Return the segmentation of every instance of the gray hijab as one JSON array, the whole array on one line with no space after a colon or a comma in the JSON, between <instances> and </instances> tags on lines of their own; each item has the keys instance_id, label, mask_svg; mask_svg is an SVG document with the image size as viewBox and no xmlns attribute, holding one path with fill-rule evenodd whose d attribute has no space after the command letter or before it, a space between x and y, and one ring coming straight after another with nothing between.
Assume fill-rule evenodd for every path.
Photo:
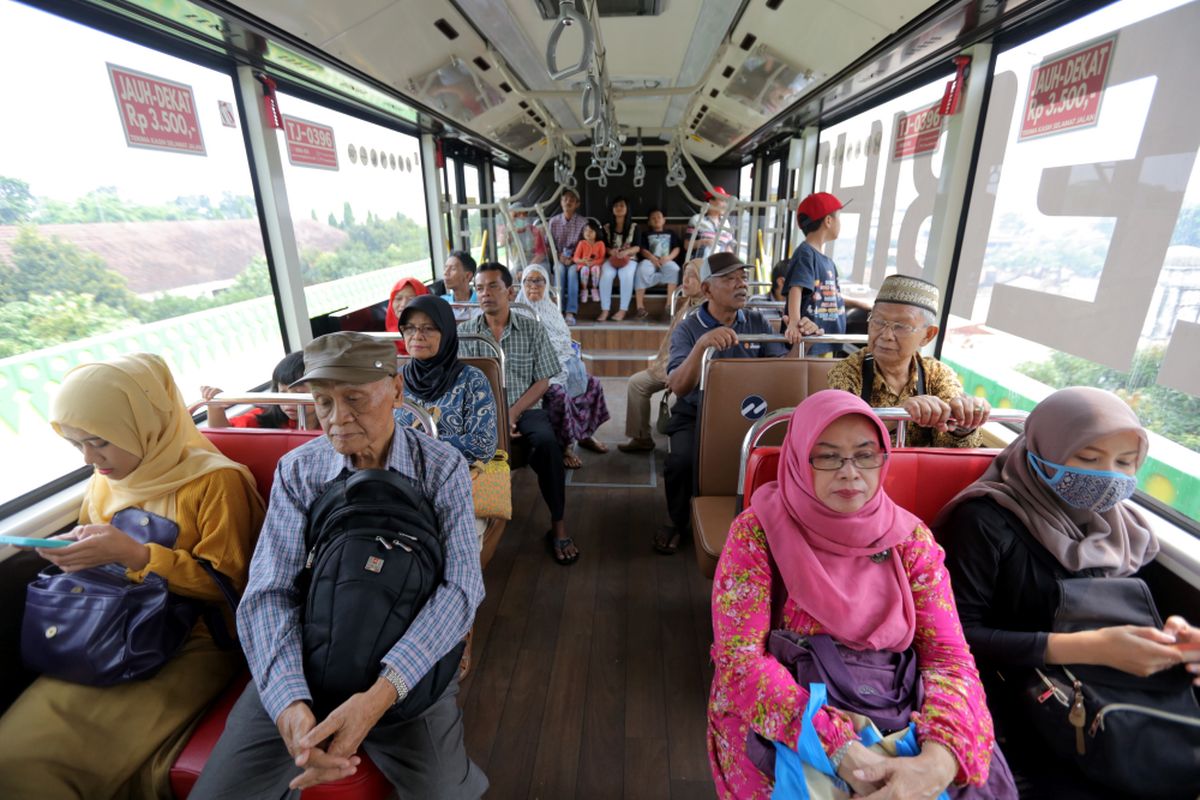
<instances>
[{"instance_id":1,"label":"gray hijab","mask_svg":"<svg viewBox=\"0 0 1200 800\"><path fill-rule=\"evenodd\" d=\"M1111 576L1129 576L1154 558L1160 547L1143 516L1131 505L1123 501L1103 514L1067 506L1029 466L1027 452L1060 465L1081 449L1100 438L1124 431L1134 431L1139 438L1138 468L1145 462L1149 438L1133 410L1118 396L1096 388L1074 387L1054 392L1035 407L1027 419L1024 433L1000 453L979 480L962 491L943 508L934 523L935 529L944 523L952 509L965 500L986 496L1015 515L1034 538L1068 570L1098 569Z\"/></svg>"}]
</instances>

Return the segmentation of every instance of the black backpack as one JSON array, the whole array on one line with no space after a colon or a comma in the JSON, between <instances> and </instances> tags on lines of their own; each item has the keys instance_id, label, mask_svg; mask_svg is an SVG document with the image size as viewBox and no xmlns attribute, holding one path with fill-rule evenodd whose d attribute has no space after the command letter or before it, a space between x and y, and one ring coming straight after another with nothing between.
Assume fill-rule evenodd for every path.
<instances>
[{"instance_id":1,"label":"black backpack","mask_svg":"<svg viewBox=\"0 0 1200 800\"><path fill-rule=\"evenodd\" d=\"M351 696L369 688L380 676L382 659L404 633L443 580L444 546L435 512L416 483L394 471L371 469L350 473L348 469L330 484L310 509L305 537L308 554L298 585L306 596L302 632L305 677L313 697L314 710L319 720ZM405 720L417 717L443 693L457 672L465 644L461 643L434 664L400 704L390 709L383 719Z\"/></svg>"}]
</instances>

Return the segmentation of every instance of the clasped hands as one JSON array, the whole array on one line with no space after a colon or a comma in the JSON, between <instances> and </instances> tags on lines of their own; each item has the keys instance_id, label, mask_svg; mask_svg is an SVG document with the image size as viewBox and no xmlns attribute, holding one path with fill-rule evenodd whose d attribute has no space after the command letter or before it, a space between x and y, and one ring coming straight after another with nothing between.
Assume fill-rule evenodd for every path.
<instances>
[{"instance_id":1,"label":"clasped hands","mask_svg":"<svg viewBox=\"0 0 1200 800\"><path fill-rule=\"evenodd\" d=\"M975 398L964 394L956 397L948 402L934 395L918 395L905 400L900 406L908 412L914 424L944 432L955 430L966 431L974 430L983 425L989 417L991 408L987 401L981 398Z\"/></svg>"},{"instance_id":2,"label":"clasped hands","mask_svg":"<svg viewBox=\"0 0 1200 800\"><path fill-rule=\"evenodd\" d=\"M919 756L888 758L855 742L847 751L838 770L839 776L849 784L855 796L870 800L933 800L950 785L958 771L957 759L949 749L936 742L923 743Z\"/></svg>"}]
</instances>

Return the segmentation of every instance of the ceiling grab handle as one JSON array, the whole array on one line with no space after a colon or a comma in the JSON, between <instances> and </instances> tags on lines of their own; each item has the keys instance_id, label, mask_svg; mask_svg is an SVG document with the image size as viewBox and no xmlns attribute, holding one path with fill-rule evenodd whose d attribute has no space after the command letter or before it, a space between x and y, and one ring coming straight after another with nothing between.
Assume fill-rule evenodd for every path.
<instances>
[{"instance_id":1,"label":"ceiling grab handle","mask_svg":"<svg viewBox=\"0 0 1200 800\"><path fill-rule=\"evenodd\" d=\"M583 117L583 123L584 127L590 127L601 121L604 116L604 98L598 82L594 75L589 74L583 85L581 100L581 110Z\"/></svg>"},{"instance_id":2,"label":"ceiling grab handle","mask_svg":"<svg viewBox=\"0 0 1200 800\"><path fill-rule=\"evenodd\" d=\"M646 170L643 162L641 128L638 128L637 133L638 139L636 149L636 155L632 181L634 188L642 188L644 184L646 175Z\"/></svg>"},{"instance_id":3,"label":"ceiling grab handle","mask_svg":"<svg viewBox=\"0 0 1200 800\"><path fill-rule=\"evenodd\" d=\"M574 0L560 0L559 15L547 44L546 61L549 77L553 80L562 80L585 70L591 61L593 53L593 34L590 22L587 17L576 9ZM560 38L565 29L576 24L580 25L583 41L583 48L579 61L569 66L559 69L557 61L557 52Z\"/></svg>"}]
</instances>

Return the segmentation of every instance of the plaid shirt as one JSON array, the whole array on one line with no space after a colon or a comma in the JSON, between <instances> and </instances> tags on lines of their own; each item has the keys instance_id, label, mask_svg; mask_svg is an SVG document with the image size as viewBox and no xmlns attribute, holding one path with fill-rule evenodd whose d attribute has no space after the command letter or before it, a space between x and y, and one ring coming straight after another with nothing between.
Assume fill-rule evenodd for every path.
<instances>
[{"instance_id":1,"label":"plaid shirt","mask_svg":"<svg viewBox=\"0 0 1200 800\"><path fill-rule=\"evenodd\" d=\"M561 259L566 263L571 263L576 245L582 238L582 234L588 218L577 212L568 220L561 212L551 217L547 222L549 232L555 244L556 251Z\"/></svg>"},{"instance_id":2,"label":"plaid shirt","mask_svg":"<svg viewBox=\"0 0 1200 800\"><path fill-rule=\"evenodd\" d=\"M510 409L535 382L556 377L563 369L544 328L530 316L510 311L509 321L498 343L505 354L505 400ZM481 315L460 325L459 332L483 334L494 340L485 315ZM472 357L487 357L493 353L476 342L465 341L460 346L461 355ZM540 407L540 402L532 407Z\"/></svg>"},{"instance_id":3,"label":"plaid shirt","mask_svg":"<svg viewBox=\"0 0 1200 800\"><path fill-rule=\"evenodd\" d=\"M297 593L296 582L307 558L304 540L308 509L344 468L354 471L349 457L337 453L325 436L284 454L277 466L266 516L250 567L248 584L237 613L239 635L265 709L274 721L290 703L312 699L303 671L300 615L305 598ZM382 661L381 672L391 666L411 688L467 634L484 593L480 562L479 540L475 530L471 485L466 463L456 450L419 432L397 425L387 461L388 468L415 480L432 503L445 538L445 571L442 583ZM411 449L421 450L424 476L416 476Z\"/></svg>"}]
</instances>

